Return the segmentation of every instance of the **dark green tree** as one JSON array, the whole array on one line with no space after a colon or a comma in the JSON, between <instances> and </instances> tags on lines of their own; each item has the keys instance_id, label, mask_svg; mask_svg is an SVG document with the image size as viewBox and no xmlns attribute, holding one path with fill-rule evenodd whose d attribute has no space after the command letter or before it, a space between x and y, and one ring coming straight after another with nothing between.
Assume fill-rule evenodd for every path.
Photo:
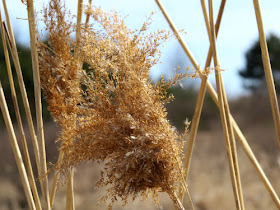
<instances>
[{"instance_id":1,"label":"dark green tree","mask_svg":"<svg viewBox=\"0 0 280 210\"><path fill-rule=\"evenodd\" d=\"M246 57L246 61L245 68L239 71L239 75L243 78L244 78L244 86L252 90L258 90L262 85L265 80L265 76L263 66L262 60L261 51L259 40L258 40L253 43L253 44L247 51L245 57ZM278 37L274 34L270 34L267 39L267 43L269 51L270 60L271 60L272 71L275 82L276 89L280 90L279 89L280 85L280 38Z\"/></svg>"}]
</instances>

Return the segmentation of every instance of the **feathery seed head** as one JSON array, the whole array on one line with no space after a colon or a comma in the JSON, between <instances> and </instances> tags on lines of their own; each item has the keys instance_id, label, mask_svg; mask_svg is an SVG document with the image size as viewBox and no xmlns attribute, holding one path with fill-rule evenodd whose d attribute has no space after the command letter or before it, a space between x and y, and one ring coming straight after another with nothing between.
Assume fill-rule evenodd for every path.
<instances>
[{"instance_id":1,"label":"feathery seed head","mask_svg":"<svg viewBox=\"0 0 280 210\"><path fill-rule=\"evenodd\" d=\"M182 177L182 165L181 161L182 147L182 141L175 128L171 126L166 117L167 113L163 104L169 100L166 92L169 87L188 74L178 74L168 82L162 80L154 86L149 80L149 71L159 60L160 54L158 47L171 36L163 30L155 33L146 33L146 29L151 22L151 17L143 25L140 30L133 31L126 26L121 18L114 12L107 13L96 7L86 8L86 15L93 19L93 23L83 25L79 46L79 59L75 58L73 53L75 44L71 39L71 34L74 30L75 26L69 19L64 5L58 0L51 0L45 11L45 24L49 35L48 44L40 44L40 68L42 87L51 113L55 121L61 125L62 129L58 140L62 143L60 149L66 154L62 165L56 169L66 171L70 167L86 161L104 161L105 167L97 186L108 186L109 188L104 198L113 202L120 197L125 204L130 195L133 199L140 195L145 196L152 191L156 196L158 191L165 191L173 196L177 185Z\"/></svg>"}]
</instances>

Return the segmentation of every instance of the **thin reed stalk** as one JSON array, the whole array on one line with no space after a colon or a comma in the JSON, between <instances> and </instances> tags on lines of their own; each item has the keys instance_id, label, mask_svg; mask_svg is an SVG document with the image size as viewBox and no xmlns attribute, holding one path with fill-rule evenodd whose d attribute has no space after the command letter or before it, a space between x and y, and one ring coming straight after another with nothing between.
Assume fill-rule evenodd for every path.
<instances>
[{"instance_id":1,"label":"thin reed stalk","mask_svg":"<svg viewBox=\"0 0 280 210\"><path fill-rule=\"evenodd\" d=\"M243 199L241 182L237 156L235 140L231 121L230 120L230 114L228 102L226 95L226 91L225 90L221 73L220 68L220 65L217 52L216 43L216 36L214 26L214 19L213 4L212 0L209 0L209 9L211 34L210 41L214 51L214 62L215 66L220 69L216 69L215 68L216 78L217 86L221 88L220 92L221 96L220 101L223 101L220 105L220 110L222 110L221 107L224 106L223 120L225 120L226 126L227 126L228 138L226 142L228 149L228 155L230 155L232 160L230 162L230 169L232 173L231 175L233 180L232 184L234 189L236 199L236 203L240 201L240 209L244 209L244 204ZM219 96L219 90L218 92L218 98ZM236 188L238 190L235 192Z\"/></svg>"},{"instance_id":2,"label":"thin reed stalk","mask_svg":"<svg viewBox=\"0 0 280 210\"><path fill-rule=\"evenodd\" d=\"M231 148L233 165L234 169L237 188L240 204L241 206L239 207L243 210L245 209L241 181L239 167L237 153L236 146L236 142L234 134L233 129L232 123L230 119L230 112L228 103L226 95L225 88L223 82L223 78L221 78L222 89L223 93L223 99L225 103L226 121L227 125L229 129L229 134L230 146Z\"/></svg>"},{"instance_id":3,"label":"thin reed stalk","mask_svg":"<svg viewBox=\"0 0 280 210\"><path fill-rule=\"evenodd\" d=\"M241 209L240 196L238 190L238 186L235 167L234 168L233 153L231 145L231 143L233 140L233 134L231 131L231 125L227 120L227 115L229 115L228 110L228 106L222 81L222 77L221 73L220 64L217 53L216 44L216 37L214 27L213 3L212 1L213 0L209 0L209 13L211 37L210 42L211 40L211 44L213 47L213 54L215 69L216 86L217 88L218 98L220 106L219 107L221 118L224 134L225 141L227 150L228 161L229 161L230 172L233 190L237 209Z\"/></svg>"},{"instance_id":4,"label":"thin reed stalk","mask_svg":"<svg viewBox=\"0 0 280 210\"><path fill-rule=\"evenodd\" d=\"M280 208L280 201L274 189L269 181L260 165L250 147L245 137L238 126L233 117L230 114L230 118L232 122L233 120L233 126L234 132L241 145L243 150L249 159L251 163L255 169L261 180L267 189L277 207ZM179 32L164 9L162 5L159 1L160 0L156 0L156 1L164 16L173 31L173 33L177 36L178 40L184 51L189 58L193 65L195 67L199 74L200 78L203 78L204 74L202 72L199 68L197 68L199 65L196 61L188 47L181 37ZM218 108L219 106L218 97L216 92L212 85L211 85L209 81L207 81L206 86L206 88L211 97L217 106Z\"/></svg>"},{"instance_id":5,"label":"thin reed stalk","mask_svg":"<svg viewBox=\"0 0 280 210\"><path fill-rule=\"evenodd\" d=\"M209 22L210 23L208 14L207 10L207 6L206 5L205 0L201 0L200 3L201 1L201 5L203 13L204 20L206 27L208 35L209 41L212 41L210 40L211 38L211 31L210 26ZM222 2L221 3L222 5ZM210 46L211 48L211 45Z\"/></svg>"},{"instance_id":6,"label":"thin reed stalk","mask_svg":"<svg viewBox=\"0 0 280 210\"><path fill-rule=\"evenodd\" d=\"M175 208L179 210L185 210L185 209L182 203L178 197L176 193L173 193L175 194L169 197L173 200L173 201Z\"/></svg>"},{"instance_id":7,"label":"thin reed stalk","mask_svg":"<svg viewBox=\"0 0 280 210\"><path fill-rule=\"evenodd\" d=\"M60 171L57 171L54 176L51 190L50 197L50 206L52 207L54 202L57 186L60 175ZM59 155L56 165L59 167L61 167L62 160L63 160L64 153L61 149Z\"/></svg>"},{"instance_id":8,"label":"thin reed stalk","mask_svg":"<svg viewBox=\"0 0 280 210\"><path fill-rule=\"evenodd\" d=\"M245 137L240 129L238 125L232 116L233 115L230 115L230 119L232 122L234 133L242 148L245 153L250 161L252 165L255 169L258 175L266 188L275 204L279 209L280 207L280 202L279 198L274 189L263 170L254 154ZM212 85L208 82L206 87L208 92L217 106L219 106L217 93L216 92Z\"/></svg>"},{"instance_id":9,"label":"thin reed stalk","mask_svg":"<svg viewBox=\"0 0 280 210\"><path fill-rule=\"evenodd\" d=\"M66 210L75 210L74 193L74 184L73 186L74 178L74 168L71 168L67 178L67 184L66 201Z\"/></svg>"},{"instance_id":10,"label":"thin reed stalk","mask_svg":"<svg viewBox=\"0 0 280 210\"><path fill-rule=\"evenodd\" d=\"M192 123L185 153L185 160L184 164L185 176L184 178L187 183L190 166L193 150L199 124L202 109L205 96L207 80L207 76L205 75L201 75L201 83L195 108L194 114L192 119ZM215 31L218 36L218 34L219 28L225 5L226 1L227 0L222 0L219 10L219 11L215 26ZM204 70L205 69L210 68L210 65L213 52L212 46L210 44ZM180 186L179 195L180 200L183 201L184 195L184 191L182 190L182 186ZM207 14L206 6L204 0L200 0L202 1L200 2L205 4L201 6L206 8L204 13ZM209 20L208 15L204 15L205 19L209 24ZM209 29L209 33L210 31L210 27L208 23Z\"/></svg>"},{"instance_id":11,"label":"thin reed stalk","mask_svg":"<svg viewBox=\"0 0 280 210\"><path fill-rule=\"evenodd\" d=\"M258 175L269 193L273 201L278 209L280 209L280 200L273 187L262 169L261 166L257 160L246 139L245 137L238 126L235 120L231 117L232 125L233 123L234 132L238 139L240 144L245 152L248 158L255 169Z\"/></svg>"},{"instance_id":12,"label":"thin reed stalk","mask_svg":"<svg viewBox=\"0 0 280 210\"><path fill-rule=\"evenodd\" d=\"M266 175L259 163L252 150L245 137L240 129L238 125L232 116L233 115L230 115L230 119L232 122L234 133L241 146L251 163L270 195L272 199L276 206L280 209L280 200L269 180ZM216 92L212 85L208 82L206 87L208 92L217 106L218 108L219 106L218 97Z\"/></svg>"},{"instance_id":13,"label":"thin reed stalk","mask_svg":"<svg viewBox=\"0 0 280 210\"><path fill-rule=\"evenodd\" d=\"M257 0L253 0L255 12L257 23L259 33L259 37L262 55L263 64L266 80L267 85L270 99L271 108L273 116L276 133L279 147L280 149L280 123L279 108L276 93L273 76L272 73L270 61L267 44L265 35L264 30L261 11L259 1Z\"/></svg>"},{"instance_id":14,"label":"thin reed stalk","mask_svg":"<svg viewBox=\"0 0 280 210\"><path fill-rule=\"evenodd\" d=\"M232 116L233 115L230 115L230 119L232 122L234 133L241 146L251 163L270 195L272 199L276 206L280 209L280 200L278 196L270 182L262 168L254 154L244 135L243 134L238 125ZM212 85L208 82L207 85L207 90L210 95L217 106L218 108L219 106L218 97L216 92Z\"/></svg>"},{"instance_id":15,"label":"thin reed stalk","mask_svg":"<svg viewBox=\"0 0 280 210\"><path fill-rule=\"evenodd\" d=\"M74 53L74 57L79 60L80 54L80 45L81 31L81 27L83 4L83 0L78 0L77 15L76 31L75 40ZM66 209L74 210L75 209L74 194L74 167L71 167L70 169L70 173L68 174L67 181L67 186L66 205ZM78 83L79 86L80 82L80 76L78 76L77 81L73 81ZM82 66L82 62L80 65ZM80 74L81 76L81 71Z\"/></svg>"},{"instance_id":16,"label":"thin reed stalk","mask_svg":"<svg viewBox=\"0 0 280 210\"><path fill-rule=\"evenodd\" d=\"M4 94L1 82L0 83L0 105L2 113L7 129L9 136L10 141L13 152L16 162L19 172L23 186L29 209L35 210L36 208L32 195L32 194L26 171L24 164L19 147L17 142L16 137L12 123Z\"/></svg>"},{"instance_id":17,"label":"thin reed stalk","mask_svg":"<svg viewBox=\"0 0 280 210\"><path fill-rule=\"evenodd\" d=\"M13 31L11 24L9 15L6 3L6 0L2 0L4 8L7 25L7 28L5 24L4 23L5 34L7 38L7 42L11 52L12 57L15 67L19 84L21 95L23 102L28 124L33 146L36 163L37 169L40 177L41 175L42 177L41 168L38 144L32 119L29 102L28 99L24 82L23 78L20 64L19 60L15 41ZM40 179L40 183L42 191L43 191L43 184L41 180Z\"/></svg>"},{"instance_id":18,"label":"thin reed stalk","mask_svg":"<svg viewBox=\"0 0 280 210\"><path fill-rule=\"evenodd\" d=\"M77 16L76 31L74 56L78 59L80 51L79 45L81 33L82 9L83 11L83 0L79 0L78 3ZM73 175L67 177L73 180L67 180L67 193L66 206L72 206L74 209L74 193L73 189L75 188L73 186L74 172L72 167L70 173L71 174ZM55 175L53 182L51 192L50 199L51 207L53 204L54 200L58 182L60 175L60 171L58 171ZM60 166L63 160L64 154L64 153L61 149L59 155L57 162L57 165ZM86 25L88 24L90 15L86 15ZM89 2L90 6L91 4L91 0ZM78 82L80 81L75 81Z\"/></svg>"},{"instance_id":19,"label":"thin reed stalk","mask_svg":"<svg viewBox=\"0 0 280 210\"><path fill-rule=\"evenodd\" d=\"M88 12L86 15L85 27L86 26L87 27L89 23L89 20L90 16ZM92 0L89 0L88 3L88 7L91 8L92 2Z\"/></svg>"},{"instance_id":20,"label":"thin reed stalk","mask_svg":"<svg viewBox=\"0 0 280 210\"><path fill-rule=\"evenodd\" d=\"M155 0L157 4L164 16L173 32L176 37L181 45L185 45L184 47L184 50L186 54L190 60L196 70L200 69L199 68L199 65L195 58L187 46L184 43L184 42L179 32L167 13L166 9L163 6L160 0Z\"/></svg>"},{"instance_id":21,"label":"thin reed stalk","mask_svg":"<svg viewBox=\"0 0 280 210\"><path fill-rule=\"evenodd\" d=\"M78 0L77 16L76 31L75 44L74 53L74 57L79 58L80 50L80 45L81 29L82 16L83 4L83 0Z\"/></svg>"},{"instance_id":22,"label":"thin reed stalk","mask_svg":"<svg viewBox=\"0 0 280 210\"><path fill-rule=\"evenodd\" d=\"M17 99L16 94L14 82L12 73L10 60L6 42L6 38L5 38L3 26L1 14L0 13L1 31L1 36L2 40L5 59L8 75L8 77L10 85L11 95L13 103L17 121L18 126L21 140L23 148L24 156L26 163L28 175L29 180L33 194L37 210L41 209L41 205L37 189L33 172L32 166L28 149L25 135L21 118Z\"/></svg>"},{"instance_id":23,"label":"thin reed stalk","mask_svg":"<svg viewBox=\"0 0 280 210\"><path fill-rule=\"evenodd\" d=\"M42 113L41 92L40 78L39 67L38 54L37 41L34 10L33 0L27 0L28 22L29 22L30 42L31 47L32 65L33 72L34 88L35 98L36 112L37 128L38 140L39 150L41 169L41 174L43 175L42 179L43 185L42 192L44 197L45 203L45 208L50 209L48 182L47 168L46 157L45 143L43 125Z\"/></svg>"}]
</instances>

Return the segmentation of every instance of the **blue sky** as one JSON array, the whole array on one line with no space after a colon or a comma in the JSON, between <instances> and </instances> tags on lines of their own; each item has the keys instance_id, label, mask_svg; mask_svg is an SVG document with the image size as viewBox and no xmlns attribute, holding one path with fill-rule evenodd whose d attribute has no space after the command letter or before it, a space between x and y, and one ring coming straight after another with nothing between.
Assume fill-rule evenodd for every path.
<instances>
[{"instance_id":1,"label":"blue sky","mask_svg":"<svg viewBox=\"0 0 280 210\"><path fill-rule=\"evenodd\" d=\"M227 1L217 43L219 57L222 68L227 70L223 72L224 81L226 85L226 89L229 96L237 96L245 92L242 86L242 82L237 72L245 65L245 60L244 56L246 51L257 38L258 34L253 4L253 0L247 1ZM171 18L179 29L183 29L187 32L183 37L199 64L204 67L208 49L209 43L199 0L162 0L162 3L167 10ZM153 0L130 1L128 0L93 0L93 3L101 6L101 8L107 11L114 9L124 16L128 15L126 18L126 24L132 28L139 28L146 18L152 11L155 12L153 25L151 27L152 31L159 29L169 29L167 24L156 4ZM162 63L154 67L151 72L152 77L156 78L162 73L166 74L174 68L169 61L174 60L178 57L183 60L186 60L184 66L189 66L187 59L182 50L175 39L171 39L162 50ZM25 7L20 0L7 0L7 2L17 38L20 42L28 44L28 26L27 21L18 18L26 18L26 11ZM280 36L280 0L260 0L265 30L267 35L272 32ZM75 15L77 0L66 0L67 5ZM39 11L41 7L48 0L34 0L36 6L36 10ZM218 12L220 1L214 1L214 5L215 15ZM209 77L210 81L214 84L214 74ZM188 82L186 83L194 83L192 81Z\"/></svg>"}]
</instances>

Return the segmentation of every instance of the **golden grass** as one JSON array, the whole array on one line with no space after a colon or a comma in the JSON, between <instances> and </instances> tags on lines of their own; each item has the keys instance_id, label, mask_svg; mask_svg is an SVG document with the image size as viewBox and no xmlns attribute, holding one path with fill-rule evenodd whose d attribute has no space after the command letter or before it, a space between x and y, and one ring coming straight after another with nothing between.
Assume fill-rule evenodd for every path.
<instances>
[{"instance_id":1,"label":"golden grass","mask_svg":"<svg viewBox=\"0 0 280 210\"><path fill-rule=\"evenodd\" d=\"M180 137L167 120L164 105L165 101L169 100L166 92L168 87L187 75L178 74L169 83L163 80L158 84L152 85L149 80L149 69L158 62L158 46L169 37L164 31L160 31L156 34L145 34L146 29L150 22L145 22L139 31L130 31L116 13L105 13L101 9L92 7L87 13L96 23L81 28L81 34L72 44L70 36L75 27L67 17L64 5L57 1L51 1L49 6L44 12L46 29L49 33L49 40L47 45L40 43L40 52L41 81L51 114L63 129L59 139L64 157L56 169L68 174L68 170L80 163L86 161L104 161L106 165L98 186L111 186L104 198L113 204L118 196L125 204L129 196L135 198L139 195L146 196L152 191L156 199L158 191L166 191L174 202L177 207L183 208L175 193L176 185L182 179L181 152L182 146L176 142ZM86 70L81 69L80 63L88 64ZM71 201L70 189L67 198ZM71 190L71 180L67 180ZM101 27L98 31L95 27ZM75 52L77 45L79 50ZM80 28L78 23L76 27Z\"/></svg>"},{"instance_id":2,"label":"golden grass","mask_svg":"<svg viewBox=\"0 0 280 210\"><path fill-rule=\"evenodd\" d=\"M233 126L234 132L246 154L253 165L264 184L271 196L276 205L279 206L280 202L278 197L275 191L269 181L267 177L262 169L255 156L241 131L231 115L230 114L230 119L233 123ZM171 28L178 38L178 40L185 52L187 56L188 56L194 67L199 67L199 66L189 49L186 44L181 37L178 31L165 11L158 0L156 0L164 15ZM206 87L209 93L214 101L217 105L219 108L219 102L217 94L215 90L209 82L207 81ZM202 71L197 71L200 72L200 77L202 78L203 76Z\"/></svg>"},{"instance_id":3,"label":"golden grass","mask_svg":"<svg viewBox=\"0 0 280 210\"><path fill-rule=\"evenodd\" d=\"M7 47L5 34L4 29L4 25L5 24L1 24L1 36L3 45L5 60L7 68L8 76L10 85L11 93L12 98L18 126L20 131L20 136L23 147L24 157L25 158L29 181L30 183L37 209L41 209L41 206L39 197L36 185L32 167L31 163L25 135L19 109L18 101L17 100L15 87L12 73L8 50ZM2 18L0 14L0 22L2 23Z\"/></svg>"},{"instance_id":4,"label":"golden grass","mask_svg":"<svg viewBox=\"0 0 280 210\"><path fill-rule=\"evenodd\" d=\"M201 82L200 89L198 95L194 113L192 120L192 125L190 131L189 138L187 144L187 148L185 154L185 160L184 164L185 172L185 178L187 181L189 172L192 154L194 147L194 143L197 135L197 131L199 126L201 112L203 107L203 104L205 96L207 80L207 76L202 74L201 75ZM226 1L222 1L221 4L219 11L218 17L215 26L215 33L218 34L218 30L220 25L222 15L224 10L225 2ZM207 13L205 2L204 0L201 1L204 16L207 29L208 27L209 29L206 31L210 32L209 24L209 19ZM204 69L210 68L210 65L213 52L212 46L211 44L208 51L208 55L206 61L205 67ZM180 190L180 199L183 200L184 194L182 190ZM209 33L209 37L210 39L210 35Z\"/></svg>"},{"instance_id":5,"label":"golden grass","mask_svg":"<svg viewBox=\"0 0 280 210\"><path fill-rule=\"evenodd\" d=\"M230 120L230 114L229 107L222 78L220 64L217 51L216 42L216 36L214 26L214 17L213 4L212 0L209 0L209 9L210 29L211 33L208 33L212 36L208 38L213 48L213 53L214 65L216 66L215 73L217 90L218 94L218 98L220 103L219 107L220 109L221 118L226 144L227 154L229 163L231 179L236 203L236 209L244 209L243 197L241 187L240 177L237 157L236 150L234 135L233 134L232 123Z\"/></svg>"},{"instance_id":6,"label":"golden grass","mask_svg":"<svg viewBox=\"0 0 280 210\"><path fill-rule=\"evenodd\" d=\"M259 1L257 0L253 0L255 11L257 23L259 34L260 43L262 54L263 63L266 80L267 85L270 98L271 108L273 115L273 116L278 143L280 149L280 124L279 107L276 95L275 87L271 67L269 55L267 45L263 24L262 18Z\"/></svg>"},{"instance_id":7,"label":"golden grass","mask_svg":"<svg viewBox=\"0 0 280 210\"><path fill-rule=\"evenodd\" d=\"M255 157L244 136L231 115L225 91L216 47L217 35L226 1L222 0L216 25L214 23L213 0L209 0L209 18L205 2L201 0L202 8L210 43L205 69L209 69L212 56L214 59L217 93L207 80L207 71L202 72L199 65L177 30L160 1L156 2L179 42L202 80L186 154L185 169L182 163L184 138L187 133L188 125L184 134L180 135L167 119L164 105L173 98L167 95L167 89L189 74L176 74L173 80L167 81L163 79L156 85L152 85L149 79L149 69L158 63L160 55L158 47L171 36L166 32L147 33L147 28L151 23L150 17L139 30L133 31L127 27L116 12L105 13L99 8L92 6L90 0L88 8L83 8L83 0L78 0L77 23L73 24L65 5L58 0L51 0L44 10L44 22L49 35L47 45L39 40L36 30L33 0L23 1L27 6L34 80L36 110L37 134L34 128L10 19L5 0L3 0L6 22L1 25L1 31L12 94L24 150L29 179L19 149L3 91L0 85L0 103L23 186L28 204L30 209L51 209L54 203L59 178L61 172L67 183L66 198L66 209L75 209L74 188L74 167L82 163L92 161L101 162L105 165L97 186L107 186L107 192L102 199L109 201L109 209L119 199L126 205L129 198L135 199L141 196L146 199L151 192L157 203L158 192L167 192L177 209L184 209L183 202L184 193L187 192L192 208L195 209L185 181L189 173L191 160L206 89L207 89L219 108L222 122L233 191L235 199L236 209L245 209L235 142L236 136L271 196L277 207L280 208L280 202L278 197ZM43 88L50 112L54 119L62 128L58 140L61 144L59 157L57 163L51 170L47 169L41 98L41 87ZM35 157L43 198L43 206L39 199L17 103L6 42L7 41L16 70L33 145ZM261 43L264 67L266 74L274 120L279 143L280 129L278 103L276 97L263 27L260 9L258 1L254 0L255 9ZM48 185L48 175L52 170L56 172L50 195ZM74 42L70 37L74 31L76 36ZM86 22L82 23L83 14L86 14ZM181 190L177 193L179 185Z\"/></svg>"}]
</instances>

